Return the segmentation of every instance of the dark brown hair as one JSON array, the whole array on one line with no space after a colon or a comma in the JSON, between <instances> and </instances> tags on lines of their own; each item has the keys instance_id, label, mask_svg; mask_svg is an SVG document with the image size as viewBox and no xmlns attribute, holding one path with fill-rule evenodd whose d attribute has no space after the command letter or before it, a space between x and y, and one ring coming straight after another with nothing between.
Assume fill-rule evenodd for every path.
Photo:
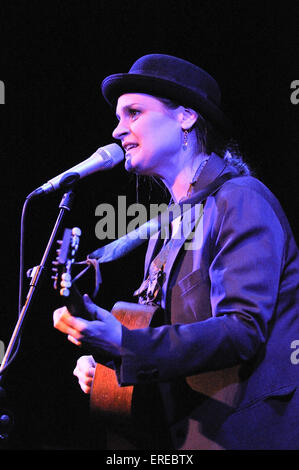
<instances>
[{"instance_id":1,"label":"dark brown hair","mask_svg":"<svg viewBox=\"0 0 299 470\"><path fill-rule=\"evenodd\" d=\"M229 139L216 130L212 124L206 119L195 109L198 114L198 118L192 129L195 129L199 152L209 155L213 152L221 156L230 165L236 168L240 175L250 175L251 171L247 163L245 163L241 154L238 143L232 138ZM162 97L155 96L166 108L175 109L180 106L180 104L172 100Z\"/></svg>"}]
</instances>

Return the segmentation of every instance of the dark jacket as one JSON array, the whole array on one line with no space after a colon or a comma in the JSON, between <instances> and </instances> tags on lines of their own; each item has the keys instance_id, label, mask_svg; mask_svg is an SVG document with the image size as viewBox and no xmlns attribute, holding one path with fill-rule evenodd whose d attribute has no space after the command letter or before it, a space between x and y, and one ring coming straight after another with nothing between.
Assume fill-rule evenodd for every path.
<instances>
[{"instance_id":1,"label":"dark jacket","mask_svg":"<svg viewBox=\"0 0 299 470\"><path fill-rule=\"evenodd\" d=\"M118 377L121 384L159 384L167 427L173 448L178 449L299 449L299 396L297 390L299 379L299 366L291 360L294 341L299 340L299 261L298 250L285 214L274 195L258 180L251 176L234 176L205 200L202 218L191 221L196 245L186 250L185 238L177 239L167 260L164 288L165 325L132 331L123 328L123 354ZM222 173L235 170L228 168L220 157L213 155L199 177L196 190L202 189ZM154 253L157 240L150 240L146 258L145 276Z\"/></svg>"}]
</instances>

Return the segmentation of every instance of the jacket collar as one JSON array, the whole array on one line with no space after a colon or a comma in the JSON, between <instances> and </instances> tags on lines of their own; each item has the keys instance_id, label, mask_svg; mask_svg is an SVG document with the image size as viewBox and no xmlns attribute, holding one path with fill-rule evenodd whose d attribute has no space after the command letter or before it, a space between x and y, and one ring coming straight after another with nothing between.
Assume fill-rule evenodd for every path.
<instances>
[{"instance_id":1,"label":"jacket collar","mask_svg":"<svg viewBox=\"0 0 299 470\"><path fill-rule=\"evenodd\" d=\"M212 153L207 163L200 174L196 183L195 184L193 194L198 191L203 189L209 184L222 174L226 166L224 159L220 157L216 154Z\"/></svg>"}]
</instances>

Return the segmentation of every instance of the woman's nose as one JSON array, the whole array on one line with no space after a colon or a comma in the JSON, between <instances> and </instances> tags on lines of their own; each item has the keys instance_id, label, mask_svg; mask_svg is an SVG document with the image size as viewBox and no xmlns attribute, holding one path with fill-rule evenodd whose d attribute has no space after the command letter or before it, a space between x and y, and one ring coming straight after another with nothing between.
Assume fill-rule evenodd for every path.
<instances>
[{"instance_id":1,"label":"woman's nose","mask_svg":"<svg viewBox=\"0 0 299 470\"><path fill-rule=\"evenodd\" d=\"M118 125L117 126L113 131L112 134L113 138L117 139L121 139L122 137L128 133L128 129L127 128L124 124L123 121L119 121Z\"/></svg>"}]
</instances>

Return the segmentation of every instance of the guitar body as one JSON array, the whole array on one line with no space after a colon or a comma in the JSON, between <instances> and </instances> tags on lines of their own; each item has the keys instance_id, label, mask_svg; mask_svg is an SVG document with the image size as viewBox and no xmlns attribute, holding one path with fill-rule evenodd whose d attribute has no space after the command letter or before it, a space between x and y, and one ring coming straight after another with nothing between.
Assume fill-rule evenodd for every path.
<instances>
[{"instance_id":1,"label":"guitar body","mask_svg":"<svg viewBox=\"0 0 299 470\"><path fill-rule=\"evenodd\" d=\"M136 436L144 441L149 441L150 432L147 424L152 418L151 414L152 406L144 399L140 400L140 386L127 386L121 387L118 383L115 370L98 363L93 381L90 398L90 406L93 417L106 427L107 433L107 449L135 449ZM58 241L59 246L57 259L53 262L54 282L54 289L59 291L60 296L64 298L64 303L73 316L79 316L89 320L93 320L85 309L81 294L77 288L72 273L81 233L80 229L76 227L72 229L66 229L62 241ZM156 323L159 315L154 315L160 308L156 306L150 306L126 302L117 302L112 309L112 314L128 329L140 329ZM138 431L135 421L139 421Z\"/></svg>"},{"instance_id":2,"label":"guitar body","mask_svg":"<svg viewBox=\"0 0 299 470\"><path fill-rule=\"evenodd\" d=\"M106 450L135 450L139 448L141 443L142 448L147 448L152 439L151 432L148 422L148 416L153 408L150 404L150 396L141 402L138 396L138 387L130 386L120 386L117 380L116 372L108 367L98 363L96 369L93 381L90 397L90 407L93 419L97 422L99 427L105 426L106 432ZM150 325L153 319L155 312L159 309L157 307L125 302L117 302L113 307L112 312L115 316L123 325L129 329L137 329L146 327Z\"/></svg>"},{"instance_id":3,"label":"guitar body","mask_svg":"<svg viewBox=\"0 0 299 470\"><path fill-rule=\"evenodd\" d=\"M115 371L101 364L97 364L91 392L90 403L91 411L101 416L103 420L108 421L115 424L118 423L130 422L132 418L132 403L134 387L130 386L121 387L118 383ZM117 302L113 307L112 312L119 321L128 329L139 329L149 326L158 307L137 304L124 302Z\"/></svg>"}]
</instances>

